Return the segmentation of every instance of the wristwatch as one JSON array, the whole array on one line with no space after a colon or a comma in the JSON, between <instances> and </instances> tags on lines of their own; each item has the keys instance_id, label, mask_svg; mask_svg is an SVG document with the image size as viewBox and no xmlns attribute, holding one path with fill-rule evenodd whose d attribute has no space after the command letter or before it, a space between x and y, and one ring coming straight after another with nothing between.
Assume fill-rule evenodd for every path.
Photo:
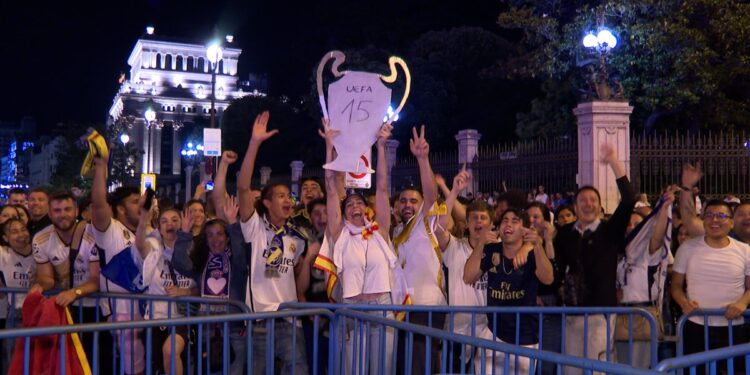
<instances>
[{"instance_id":1,"label":"wristwatch","mask_svg":"<svg viewBox=\"0 0 750 375\"><path fill-rule=\"evenodd\" d=\"M74 291L74 295L75 293L76 297L81 297L82 295L82 290L79 288L75 288Z\"/></svg>"}]
</instances>

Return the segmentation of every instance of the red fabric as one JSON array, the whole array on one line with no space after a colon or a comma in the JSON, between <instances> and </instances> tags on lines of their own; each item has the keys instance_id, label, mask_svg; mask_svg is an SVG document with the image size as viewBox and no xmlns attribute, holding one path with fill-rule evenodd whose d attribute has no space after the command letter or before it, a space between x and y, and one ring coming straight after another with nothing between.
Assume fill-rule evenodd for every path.
<instances>
[{"instance_id":1,"label":"red fabric","mask_svg":"<svg viewBox=\"0 0 750 375\"><path fill-rule=\"evenodd\" d=\"M67 325L66 309L55 304L55 297L47 299L37 292L27 296L22 308L22 324L24 328ZM33 336L30 341L29 374L55 375L63 373L60 362L60 335ZM84 371L70 335L65 335L65 375L84 375ZM22 374L24 366L24 338L18 338L9 369L8 374Z\"/></svg>"}]
</instances>

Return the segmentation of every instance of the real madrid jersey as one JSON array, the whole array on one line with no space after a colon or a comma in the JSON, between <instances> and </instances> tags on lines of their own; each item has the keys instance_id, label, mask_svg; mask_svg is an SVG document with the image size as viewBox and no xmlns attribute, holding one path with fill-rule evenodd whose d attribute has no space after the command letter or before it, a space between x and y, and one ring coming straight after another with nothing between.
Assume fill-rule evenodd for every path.
<instances>
[{"instance_id":1,"label":"real madrid jersey","mask_svg":"<svg viewBox=\"0 0 750 375\"><path fill-rule=\"evenodd\" d=\"M415 222L405 241L397 246L399 262L403 267L408 287L412 289L411 296L414 305L443 305L447 303L443 290L442 269L441 261L438 257L438 252L432 244L437 244L432 229L428 233L424 214L420 208L417 215L412 218ZM393 237L395 243L404 230L409 226L402 223L396 229ZM428 220L428 225L431 227L435 226L433 220Z\"/></svg>"},{"instance_id":2,"label":"real madrid jersey","mask_svg":"<svg viewBox=\"0 0 750 375\"><path fill-rule=\"evenodd\" d=\"M272 244L276 233L265 219L261 217L256 210L248 221L240 223L245 241L251 243L249 287L246 298L246 302L254 312L276 311L281 303L297 301L294 267L301 259L301 255L306 251L306 240L291 234L286 234L282 236L283 251L277 255L272 251Z\"/></svg>"},{"instance_id":3,"label":"real madrid jersey","mask_svg":"<svg viewBox=\"0 0 750 375\"><path fill-rule=\"evenodd\" d=\"M36 234L32 242L34 258L37 264L52 263L55 281L54 288L62 290L80 286L88 281L91 277L90 262L99 262L98 248L95 243L93 236L89 233L87 228L83 235L71 270L70 253L71 244L64 243L55 230L54 226L50 225ZM95 299L86 298L82 301L85 307L92 307L96 305ZM78 305L78 300L74 303Z\"/></svg>"},{"instance_id":4,"label":"real madrid jersey","mask_svg":"<svg viewBox=\"0 0 750 375\"><path fill-rule=\"evenodd\" d=\"M96 244L100 250L100 262L103 267L117 255L123 251L134 251L130 247L134 244L135 238L135 234L119 221L115 219L111 219L110 223L105 231L99 231L93 225L89 225L87 229L94 239ZM100 275L100 291L114 293L129 293L129 291ZM122 299L118 299L115 306L111 300L109 308L116 308L116 314L129 314L132 309L131 301ZM141 261L139 256L134 256L134 260ZM113 311L104 311L105 316ZM136 303L135 310L137 312L138 308Z\"/></svg>"},{"instance_id":5,"label":"real madrid jersey","mask_svg":"<svg viewBox=\"0 0 750 375\"><path fill-rule=\"evenodd\" d=\"M184 289L194 288L197 284L192 278L185 276L174 270L171 265L173 249L167 248L158 236L150 236L146 239L150 245L152 250L144 260L143 269L143 273L144 285L148 288L146 293L152 295L158 295L162 296L167 295L167 289L173 287ZM178 312L177 303L170 303L162 301L157 301L148 304L144 316L145 319L162 319L173 318L183 316Z\"/></svg>"},{"instance_id":6,"label":"real madrid jersey","mask_svg":"<svg viewBox=\"0 0 750 375\"><path fill-rule=\"evenodd\" d=\"M25 256L6 246L0 247L0 277L5 286L11 288L16 288L29 289L35 280L36 270L36 264L32 252ZM17 309L21 309L26 296L25 294L19 294L8 296L8 303Z\"/></svg>"}]
</instances>

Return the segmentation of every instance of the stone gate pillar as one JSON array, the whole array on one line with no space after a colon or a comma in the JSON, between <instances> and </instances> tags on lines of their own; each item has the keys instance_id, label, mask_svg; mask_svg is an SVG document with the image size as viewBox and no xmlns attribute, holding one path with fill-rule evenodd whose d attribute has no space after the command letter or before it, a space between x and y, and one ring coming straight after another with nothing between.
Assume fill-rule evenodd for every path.
<instances>
[{"instance_id":1,"label":"stone gate pillar","mask_svg":"<svg viewBox=\"0 0 750 375\"><path fill-rule=\"evenodd\" d=\"M604 212L610 214L615 210L619 201L619 195L614 176L608 166L600 163L600 146L605 143L609 143L616 151L618 159L622 161L629 177L630 171L630 144L629 117L634 108L624 101L594 101L581 103L572 111L577 116L578 142L578 172L576 179L578 186L591 185L598 189L601 195Z\"/></svg>"},{"instance_id":2,"label":"stone gate pillar","mask_svg":"<svg viewBox=\"0 0 750 375\"><path fill-rule=\"evenodd\" d=\"M475 129L465 129L458 132L455 138L458 142L458 162L457 171L465 162L467 165L467 170L472 177L471 183L468 188L460 194L465 196L470 191L474 196L478 189L478 177L471 168L471 164L478 155L478 143L481 138L481 134Z\"/></svg>"}]
</instances>

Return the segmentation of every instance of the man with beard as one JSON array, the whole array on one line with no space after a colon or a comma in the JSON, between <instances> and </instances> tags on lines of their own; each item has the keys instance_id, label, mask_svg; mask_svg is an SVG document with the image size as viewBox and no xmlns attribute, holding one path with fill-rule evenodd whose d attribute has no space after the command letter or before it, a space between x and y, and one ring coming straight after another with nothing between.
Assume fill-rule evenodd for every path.
<instances>
[{"instance_id":1,"label":"man with beard","mask_svg":"<svg viewBox=\"0 0 750 375\"><path fill-rule=\"evenodd\" d=\"M51 224L50 217L48 216L49 208L49 199L48 192L43 188L36 188L31 190L28 201L28 208L30 216L28 225L30 233L33 237L37 233Z\"/></svg>"},{"instance_id":2,"label":"man with beard","mask_svg":"<svg viewBox=\"0 0 750 375\"><path fill-rule=\"evenodd\" d=\"M93 323L97 321L96 300L83 297L99 290L99 252L93 238L86 230L87 223L76 220L78 209L75 199L72 194L66 191L61 191L52 194L49 198L51 225L43 229L33 237L32 245L34 257L37 264L37 283L31 290L38 289L45 291L53 289L62 290L56 296L57 304L63 306L76 305L77 309L70 309L75 323ZM93 358L93 333L83 334L83 340L88 358ZM78 313L80 307L82 314Z\"/></svg>"},{"instance_id":3,"label":"man with beard","mask_svg":"<svg viewBox=\"0 0 750 375\"><path fill-rule=\"evenodd\" d=\"M121 293L134 293L142 289L142 285L135 285L124 271L127 267L138 273L136 261L140 256L134 248L135 233L140 217L138 201L140 197L138 187L119 187L107 197L107 179L108 159L97 156L94 160L95 165L91 196L92 221L88 231L93 235L96 244L101 251L99 252L101 267L100 290L104 292ZM142 373L145 367L143 342L139 337L140 332L136 330L114 331L116 343L125 342L122 349L124 353L123 360L126 374ZM143 320L135 303L125 299L110 299L103 305L103 314L109 315L109 321L122 321ZM110 278L106 276L111 269ZM124 335L122 342L119 335Z\"/></svg>"},{"instance_id":4,"label":"man with beard","mask_svg":"<svg viewBox=\"0 0 750 375\"><path fill-rule=\"evenodd\" d=\"M413 137L410 141L410 150L417 160L419 166L422 191L414 187L405 188L399 196L401 223L393 231L393 244L399 259L399 263L403 265L410 296L414 305L423 305L442 306L447 304L444 288L444 277L442 269L442 252L434 235L439 212L434 206L438 196L437 187L429 159L429 145L425 137L425 128L423 125L418 135L416 128L411 129ZM438 369L440 341L435 339L431 345L433 366L425 362L425 337L414 337L412 367L412 373L424 373L426 368ZM410 322L427 326L429 322L428 313L410 313ZM432 314L432 328L443 329L445 314ZM399 351L399 363L403 363L402 358L404 351ZM399 340L399 347L404 347L402 342L404 338L401 334ZM394 304L400 304L404 301L393 301Z\"/></svg>"}]
</instances>

